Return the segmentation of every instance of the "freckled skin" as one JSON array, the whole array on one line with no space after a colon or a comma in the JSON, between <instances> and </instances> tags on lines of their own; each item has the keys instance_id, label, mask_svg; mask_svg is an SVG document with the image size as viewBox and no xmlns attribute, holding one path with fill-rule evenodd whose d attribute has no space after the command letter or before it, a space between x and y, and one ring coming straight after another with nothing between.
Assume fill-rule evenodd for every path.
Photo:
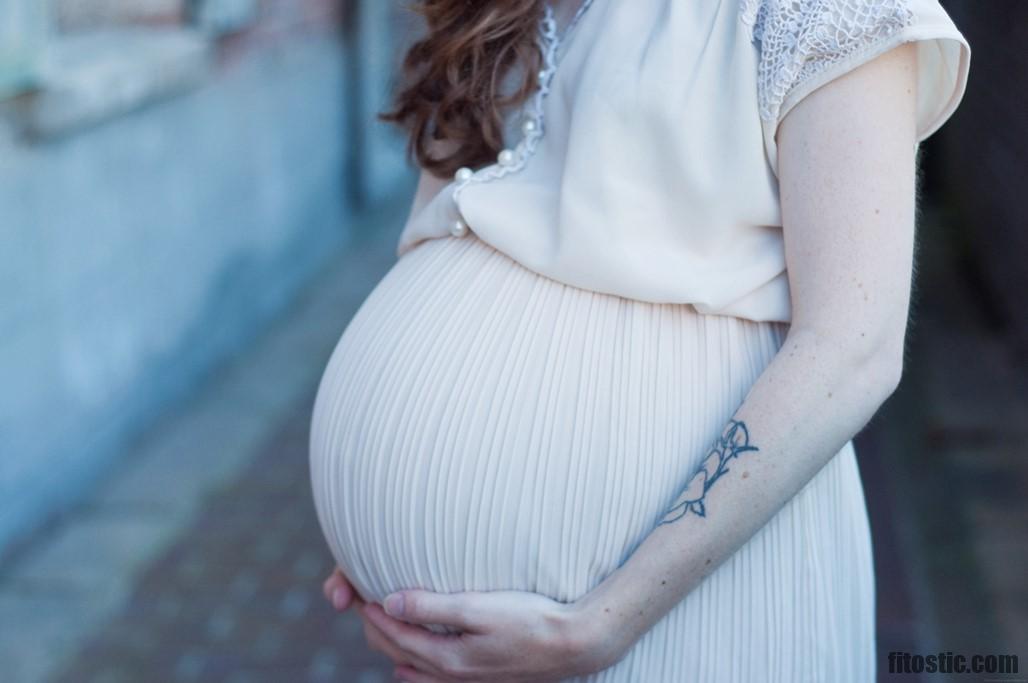
<instances>
[{"instance_id":1,"label":"freckled skin","mask_svg":"<svg viewBox=\"0 0 1028 683\"><path fill-rule=\"evenodd\" d=\"M757 447L750 445L748 431L744 422L731 419L723 432L714 442L700 468L675 500L660 525L671 523L691 513L702 517L706 515L705 499L709 490L721 477L729 472L728 463L742 454L753 451L759 451Z\"/></svg>"}]
</instances>

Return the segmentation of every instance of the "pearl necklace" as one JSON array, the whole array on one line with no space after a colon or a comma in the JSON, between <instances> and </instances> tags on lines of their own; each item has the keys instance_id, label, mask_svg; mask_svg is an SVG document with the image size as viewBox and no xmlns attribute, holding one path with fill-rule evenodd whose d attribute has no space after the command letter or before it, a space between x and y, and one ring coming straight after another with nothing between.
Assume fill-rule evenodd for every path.
<instances>
[{"instance_id":1,"label":"pearl necklace","mask_svg":"<svg viewBox=\"0 0 1028 683\"><path fill-rule=\"evenodd\" d=\"M469 227L459 212L459 195L471 182L483 182L498 179L522 169L536 149L544 134L543 103L550 91L552 82L558 66L558 50L566 41L594 0L583 0L562 35L558 35L555 13L549 0L545 3L544 14L538 28L537 40L543 59L543 67L538 74L538 89L521 113L523 139L512 149L506 148L499 153L495 163L476 171L466 167L460 168L455 174L456 185L452 194L458 215L449 232L457 238L467 234Z\"/></svg>"}]
</instances>

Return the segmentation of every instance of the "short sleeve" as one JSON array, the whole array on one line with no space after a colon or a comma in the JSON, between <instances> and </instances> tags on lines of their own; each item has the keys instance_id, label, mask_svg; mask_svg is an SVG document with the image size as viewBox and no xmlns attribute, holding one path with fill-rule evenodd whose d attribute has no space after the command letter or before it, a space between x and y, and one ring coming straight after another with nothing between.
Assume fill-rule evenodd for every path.
<instances>
[{"instance_id":1,"label":"short sleeve","mask_svg":"<svg viewBox=\"0 0 1028 683\"><path fill-rule=\"evenodd\" d=\"M965 92L970 62L970 45L937 0L741 0L741 20L751 28L751 39L759 45L757 96L766 152L772 169L777 173L777 144L775 138L779 123L794 106L814 90L905 42L916 42L918 51L917 143L921 142L940 128L956 109Z\"/></svg>"}]
</instances>

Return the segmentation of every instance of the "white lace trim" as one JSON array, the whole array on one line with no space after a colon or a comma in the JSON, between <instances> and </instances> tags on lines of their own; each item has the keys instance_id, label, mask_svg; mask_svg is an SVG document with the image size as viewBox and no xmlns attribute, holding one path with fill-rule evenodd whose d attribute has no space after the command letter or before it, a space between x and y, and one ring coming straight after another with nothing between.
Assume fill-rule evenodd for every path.
<instances>
[{"instance_id":1,"label":"white lace trim","mask_svg":"<svg viewBox=\"0 0 1028 683\"><path fill-rule=\"evenodd\" d=\"M859 52L868 51L914 21L914 16L908 5L908 0L740 0L741 21L752 28L751 40L761 42L758 72L758 99L761 119L772 122L777 121L782 104L790 91L839 62Z\"/></svg>"},{"instance_id":2,"label":"white lace trim","mask_svg":"<svg viewBox=\"0 0 1028 683\"><path fill-rule=\"evenodd\" d=\"M476 182L485 182L501 178L524 168L528 160L535 152L545 132L544 111L544 100L550 92L553 78L556 73L558 64L558 54L561 44L565 41L594 0L583 0L562 36L558 35L557 23L553 9L549 1L545 5L544 14L538 27L537 41L543 58L543 66L538 75L539 87L523 109L520 117L522 122L529 120L534 121L535 128L525 133L520 142L513 148L514 158L510 164L494 163L481 168L465 179L457 182L453 192L454 203L458 201L460 192L470 184Z\"/></svg>"}]
</instances>

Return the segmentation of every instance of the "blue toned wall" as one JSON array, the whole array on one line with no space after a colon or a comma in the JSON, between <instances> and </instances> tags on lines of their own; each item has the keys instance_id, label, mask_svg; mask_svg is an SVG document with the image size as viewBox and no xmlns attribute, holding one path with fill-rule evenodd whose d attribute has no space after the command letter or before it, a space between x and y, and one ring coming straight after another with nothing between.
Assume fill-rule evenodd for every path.
<instances>
[{"instance_id":1,"label":"blue toned wall","mask_svg":"<svg viewBox=\"0 0 1028 683\"><path fill-rule=\"evenodd\" d=\"M272 38L258 49L239 49L219 62L200 86L91 127L32 141L0 125L0 550L66 504L114 463L126 441L197 386L216 367L244 347L274 317L285 310L321 266L349 243L347 184L348 124L346 59L335 31L324 29L293 39ZM377 188L406 176L400 141L373 150L380 156ZM389 74L382 69L374 77L381 85Z\"/></svg>"}]
</instances>

